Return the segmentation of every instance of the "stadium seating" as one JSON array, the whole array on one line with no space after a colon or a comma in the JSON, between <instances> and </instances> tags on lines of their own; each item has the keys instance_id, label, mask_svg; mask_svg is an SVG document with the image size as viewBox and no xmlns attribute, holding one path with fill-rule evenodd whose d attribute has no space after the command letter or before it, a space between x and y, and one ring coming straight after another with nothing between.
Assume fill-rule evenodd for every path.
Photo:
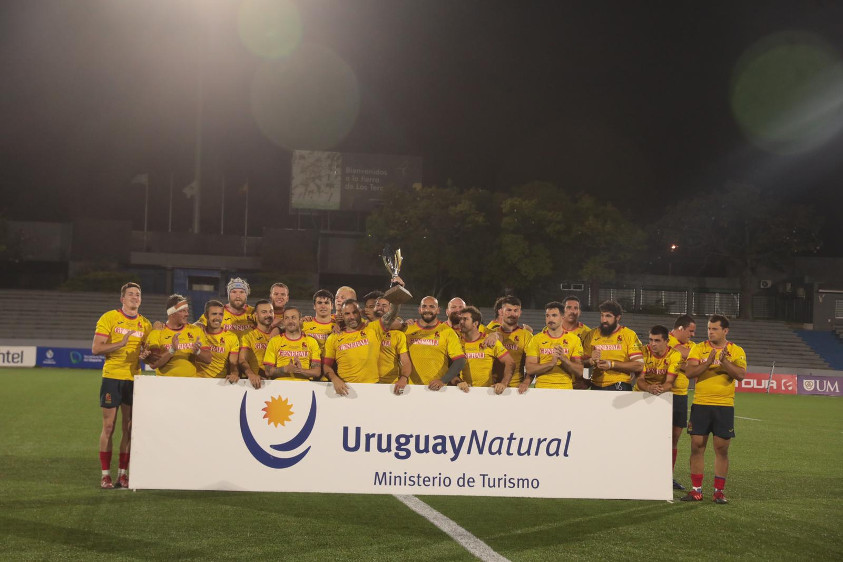
<instances>
[{"instance_id":1,"label":"stadium seating","mask_svg":"<svg viewBox=\"0 0 843 562\"><path fill-rule=\"evenodd\" d=\"M84 347L90 346L96 323L101 314L110 309L120 307L118 294L102 293L43 291L0 290L0 343L26 345L48 344L53 346ZM733 320L729 337L745 349L751 365L757 367L769 367L775 362L776 367L827 369L831 367L783 321L753 321ZM671 329L675 317L634 314L623 314L622 323L636 332L645 344L650 326L661 323ZM166 295L145 294L140 312L152 320L164 320ZM544 310L524 310L521 320L538 330L544 325ZM583 312L581 320L592 328L598 325L599 314L595 312ZM294 304L302 310L303 315L312 314L312 303L308 300L295 300ZM696 342L706 338L705 322L698 324ZM485 323L493 318L491 307L480 307ZM404 306L404 317L416 317L416 306Z\"/></svg>"}]
</instances>

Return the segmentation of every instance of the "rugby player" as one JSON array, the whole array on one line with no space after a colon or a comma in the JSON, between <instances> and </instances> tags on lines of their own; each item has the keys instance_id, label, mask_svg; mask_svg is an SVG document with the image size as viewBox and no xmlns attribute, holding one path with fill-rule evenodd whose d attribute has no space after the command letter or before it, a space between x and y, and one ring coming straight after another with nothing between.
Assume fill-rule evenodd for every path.
<instances>
[{"instance_id":1,"label":"rugby player","mask_svg":"<svg viewBox=\"0 0 843 562\"><path fill-rule=\"evenodd\" d=\"M690 379L697 379L687 432L691 435L691 447L690 466L692 489L681 501L701 501L704 470L704 457L709 435L713 434L715 454L714 469L714 502L718 504L728 504L724 492L729 466L728 452L731 440L734 436L734 407L735 381L744 379L747 365L746 354L742 348L727 340L729 329L729 320L723 315L712 315L708 321L708 341L696 344L689 353L686 363L686 376Z\"/></svg>"},{"instance_id":2,"label":"rugby player","mask_svg":"<svg viewBox=\"0 0 843 562\"><path fill-rule=\"evenodd\" d=\"M206 341L203 328L188 323L189 308L187 299L181 295L175 294L169 297L166 303L168 318L162 328L152 330L148 337L147 342L150 352L147 362L156 372L160 376L196 377L197 373L196 361L208 364L213 360L210 348Z\"/></svg>"},{"instance_id":3,"label":"rugby player","mask_svg":"<svg viewBox=\"0 0 843 562\"><path fill-rule=\"evenodd\" d=\"M277 330L279 332L283 332L284 324L284 312L286 305L289 301L289 289L286 284L279 282L273 284L270 288L269 298L272 303L274 311L274 319L272 325L273 330Z\"/></svg>"},{"instance_id":4,"label":"rugby player","mask_svg":"<svg viewBox=\"0 0 843 562\"><path fill-rule=\"evenodd\" d=\"M225 307L222 329L225 331L234 331L237 336L242 339L242 335L255 328L254 308L247 304L247 299L250 293L250 288L248 283L243 279L238 277L230 279L227 285L228 303ZM208 322L204 315L196 323L205 326Z\"/></svg>"},{"instance_id":5,"label":"rugby player","mask_svg":"<svg viewBox=\"0 0 843 562\"><path fill-rule=\"evenodd\" d=\"M466 360L458 335L449 325L438 320L440 309L437 299L428 295L422 299L418 309L420 317L415 323L407 327L405 332L412 366L410 384L422 384L433 390L437 391L459 375L465 364Z\"/></svg>"},{"instance_id":6,"label":"rugby player","mask_svg":"<svg viewBox=\"0 0 843 562\"><path fill-rule=\"evenodd\" d=\"M350 299L355 301L357 298L356 291L352 288L348 286L343 286L338 288L334 299L335 313L335 319L338 323L342 317L341 308L344 302Z\"/></svg>"},{"instance_id":7,"label":"rugby player","mask_svg":"<svg viewBox=\"0 0 843 562\"><path fill-rule=\"evenodd\" d=\"M408 351L406 336L403 331L396 329L390 329L385 335L382 345L379 360L379 382L383 384L394 384L393 392L397 394L402 394L412 372L412 366ZM381 296L377 300L374 313L377 319L383 317L389 310L391 303Z\"/></svg>"},{"instance_id":8,"label":"rugby player","mask_svg":"<svg viewBox=\"0 0 843 562\"><path fill-rule=\"evenodd\" d=\"M315 339L303 334L301 330L301 318L300 311L294 307L286 307L283 314L284 330L282 334L272 337L269 341L263 357L263 364L267 379L276 379L302 381L309 380L318 380L321 376L321 352L318 344Z\"/></svg>"},{"instance_id":9,"label":"rugby player","mask_svg":"<svg viewBox=\"0 0 843 562\"><path fill-rule=\"evenodd\" d=\"M330 334L334 332L336 325L332 316L331 311L333 307L333 295L328 291L324 289L320 289L313 294L313 306L315 313L315 317L305 317L302 327L302 332L307 335L313 337L317 342L324 355L325 342Z\"/></svg>"},{"instance_id":10,"label":"rugby player","mask_svg":"<svg viewBox=\"0 0 843 562\"><path fill-rule=\"evenodd\" d=\"M379 319L364 326L359 303L355 300L349 299L340 307L344 326L342 333L331 333L326 342L323 363L323 371L332 383L337 394L346 396L349 391L346 383L377 383L379 379L379 355L386 332L397 315L398 306L391 305L388 311Z\"/></svg>"},{"instance_id":11,"label":"rugby player","mask_svg":"<svg viewBox=\"0 0 843 562\"><path fill-rule=\"evenodd\" d=\"M111 489L115 487L110 474L113 445L113 437L118 409L122 411L122 435L119 452L117 487L128 488L128 469L129 465L134 376L140 373L139 361L144 343L151 329L150 322L138 313L142 299L140 285L130 282L122 286L120 294L121 308L109 311L102 315L97 322L92 344L92 354L105 356L100 393L100 404L102 412L102 428L99 440L99 454L101 465L101 489Z\"/></svg>"},{"instance_id":12,"label":"rugby player","mask_svg":"<svg viewBox=\"0 0 843 562\"><path fill-rule=\"evenodd\" d=\"M254 308L254 315L257 323L256 327L242 336L238 360L241 371L247 378L254 388L259 389L261 385L261 380L266 377L263 368L263 361L267 345L271 337L271 326L274 319L274 312L272 304L269 300L258 300Z\"/></svg>"},{"instance_id":13,"label":"rugby player","mask_svg":"<svg viewBox=\"0 0 843 562\"><path fill-rule=\"evenodd\" d=\"M532 332L525 327L519 324L522 309L520 299L514 296L505 296L498 299L501 307L500 312L501 323L497 330L501 337L501 342L511 355L515 366L514 373L508 386L518 388L523 379L525 360L524 350L532 337ZM501 380L503 374L499 368L499 363L495 363L494 369L498 375L497 380Z\"/></svg>"},{"instance_id":14,"label":"rugby player","mask_svg":"<svg viewBox=\"0 0 843 562\"><path fill-rule=\"evenodd\" d=\"M578 337L583 341L590 330L588 326L579 321L581 313L581 303L579 298L570 294L562 301L564 308L562 323L562 328L567 332L575 332Z\"/></svg>"},{"instance_id":15,"label":"rugby player","mask_svg":"<svg viewBox=\"0 0 843 562\"><path fill-rule=\"evenodd\" d=\"M687 397L689 382L685 374L685 363L691 347L695 344L692 340L695 334L696 323L692 316L686 314L678 317L675 321L673 330L670 332L669 345L683 357L672 389L673 395L672 451L673 466L674 470L678 451L678 444L684 429L687 427L688 411ZM684 486L674 479L673 484L674 489L685 490Z\"/></svg>"},{"instance_id":16,"label":"rugby player","mask_svg":"<svg viewBox=\"0 0 843 562\"><path fill-rule=\"evenodd\" d=\"M240 346L240 341L235 333L231 331L223 331L222 326L225 308L222 302L215 300L210 300L205 303L204 314L208 324L204 327L205 339L210 348L212 358L209 364L197 362L197 376L211 378L225 378L231 383L236 383L239 379L239 370L238 361Z\"/></svg>"},{"instance_id":17,"label":"rugby player","mask_svg":"<svg viewBox=\"0 0 843 562\"><path fill-rule=\"evenodd\" d=\"M525 393L536 376L536 388L573 389L575 382L582 379L583 373L582 357L583 353L582 342L574 332L565 331L562 325L564 304L557 301L552 301L545 305L546 326L544 330L530 339L524 350L526 375L519 387L519 393Z\"/></svg>"},{"instance_id":18,"label":"rugby player","mask_svg":"<svg viewBox=\"0 0 843 562\"><path fill-rule=\"evenodd\" d=\"M479 329L482 324L482 316L479 310L473 306L466 306L459 314L459 323L461 332L463 336L463 347L467 361L461 372L461 379L457 386L466 393L471 386L486 387L493 387L496 394L501 395L512 379L515 364L508 351L500 341L495 340L493 346L487 346ZM496 382L493 372L493 366L497 361L503 365L503 373L501 379Z\"/></svg>"},{"instance_id":19,"label":"rugby player","mask_svg":"<svg viewBox=\"0 0 843 562\"><path fill-rule=\"evenodd\" d=\"M622 307L617 302L609 300L600 304L601 325L588 333L583 344L585 365L592 368L591 388L597 390L632 391L631 381L633 374L641 371L643 361L642 346L638 337L631 329L621 326Z\"/></svg>"}]
</instances>

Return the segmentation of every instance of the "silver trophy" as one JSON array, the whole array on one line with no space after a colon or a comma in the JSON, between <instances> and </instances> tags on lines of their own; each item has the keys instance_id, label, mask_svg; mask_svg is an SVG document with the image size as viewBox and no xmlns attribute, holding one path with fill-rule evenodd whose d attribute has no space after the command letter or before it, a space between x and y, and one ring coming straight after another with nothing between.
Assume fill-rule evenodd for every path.
<instances>
[{"instance_id":1,"label":"silver trophy","mask_svg":"<svg viewBox=\"0 0 843 562\"><path fill-rule=\"evenodd\" d=\"M403 262L400 248L395 250L393 254L390 247L386 246L383 251L381 256L385 267L392 277L398 276ZM412 300L412 295L405 288L393 282L391 288L386 291L384 298L393 304L402 304Z\"/></svg>"}]
</instances>

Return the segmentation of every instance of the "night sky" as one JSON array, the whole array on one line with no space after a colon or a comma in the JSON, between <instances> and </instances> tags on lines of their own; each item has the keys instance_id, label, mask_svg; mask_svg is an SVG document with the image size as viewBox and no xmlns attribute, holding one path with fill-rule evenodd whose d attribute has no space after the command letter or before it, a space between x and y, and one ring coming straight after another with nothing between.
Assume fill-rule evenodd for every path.
<instances>
[{"instance_id":1,"label":"night sky","mask_svg":"<svg viewBox=\"0 0 843 562\"><path fill-rule=\"evenodd\" d=\"M422 156L425 183L502 190L533 180L549 180L572 192L590 191L647 220L693 192L722 189L726 182L748 182L796 201L815 204L831 222L843 203L843 3L823 0L692 2L595 2L420 0L299 0L276 36L248 25L272 20L270 11L256 17L250 9L268 2L83 0L71 2L6 0L0 7L0 113L3 123L0 210L7 219L55 221L86 217L131 219L139 230L143 223L143 190L129 184L135 174L151 174L150 228L166 230L170 174L175 184L176 230L188 231L192 205L180 191L193 180L199 74L203 84L203 230L218 233L222 179L227 183L226 232L243 232L243 201L235 201L237 188L250 181L250 234L289 222L290 148ZM285 71L282 89L268 97L278 104L262 114L253 108L258 74ZM254 53L274 37L293 49L271 59ZM840 254L841 227L826 228L826 253ZM280 120L286 139L267 137L272 120ZM325 118L327 105L338 112Z\"/></svg>"}]
</instances>

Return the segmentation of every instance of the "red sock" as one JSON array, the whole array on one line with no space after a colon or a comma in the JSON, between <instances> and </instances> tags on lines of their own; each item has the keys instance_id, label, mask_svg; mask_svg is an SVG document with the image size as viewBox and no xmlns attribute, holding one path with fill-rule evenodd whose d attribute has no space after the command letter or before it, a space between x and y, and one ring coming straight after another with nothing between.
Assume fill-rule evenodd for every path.
<instances>
[{"instance_id":1,"label":"red sock","mask_svg":"<svg viewBox=\"0 0 843 562\"><path fill-rule=\"evenodd\" d=\"M703 474L693 474L693 473L689 476L691 476L692 487L697 488L701 488L702 486L703 478Z\"/></svg>"},{"instance_id":2,"label":"red sock","mask_svg":"<svg viewBox=\"0 0 843 562\"><path fill-rule=\"evenodd\" d=\"M675 448L673 449L672 450L672 466L675 470L675 464L677 456L677 449Z\"/></svg>"},{"instance_id":3,"label":"red sock","mask_svg":"<svg viewBox=\"0 0 843 562\"><path fill-rule=\"evenodd\" d=\"M130 453L120 453L119 456L119 469L124 469L124 470L128 469L129 463L129 459Z\"/></svg>"},{"instance_id":4,"label":"red sock","mask_svg":"<svg viewBox=\"0 0 843 562\"><path fill-rule=\"evenodd\" d=\"M110 470L110 466L112 457L112 451L101 451L99 452L101 464L101 469L106 471Z\"/></svg>"},{"instance_id":5,"label":"red sock","mask_svg":"<svg viewBox=\"0 0 843 562\"><path fill-rule=\"evenodd\" d=\"M726 478L724 477L715 476L714 481L714 489L716 490L720 490L720 491L724 490Z\"/></svg>"}]
</instances>

